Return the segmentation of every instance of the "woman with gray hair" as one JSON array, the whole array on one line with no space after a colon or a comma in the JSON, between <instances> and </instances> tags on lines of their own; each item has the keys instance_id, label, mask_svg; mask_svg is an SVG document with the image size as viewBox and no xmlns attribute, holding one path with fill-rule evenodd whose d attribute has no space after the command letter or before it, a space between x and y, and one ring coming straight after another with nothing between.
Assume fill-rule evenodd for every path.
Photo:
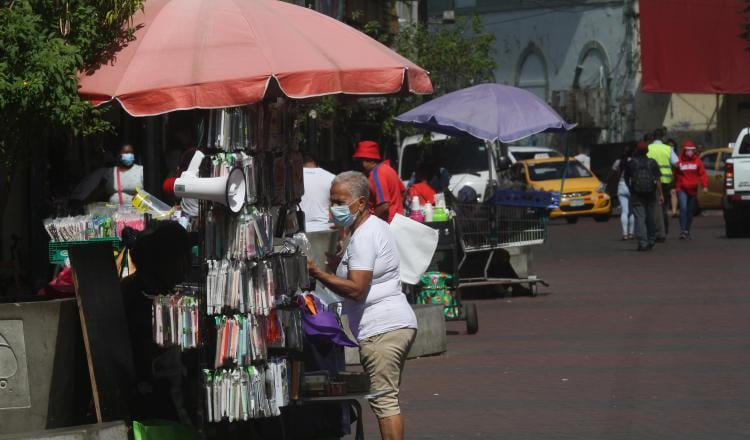
<instances>
[{"instance_id":1,"label":"woman with gray hair","mask_svg":"<svg viewBox=\"0 0 750 440\"><path fill-rule=\"evenodd\" d=\"M352 332L359 342L361 362L370 379L370 391L381 394L369 402L378 419L382 439L404 439L404 424L398 401L399 386L407 355L416 335L417 325L416 318L401 289L400 274L400 262L394 239L386 222L370 214L368 203L370 192L367 178L362 173L350 171L339 174L332 182L330 193L332 219L335 225L348 230L351 237L346 248L340 257L329 255L328 265L336 274L324 272L308 259L309 273L331 290L344 298L344 312L348 317Z\"/></svg>"}]
</instances>

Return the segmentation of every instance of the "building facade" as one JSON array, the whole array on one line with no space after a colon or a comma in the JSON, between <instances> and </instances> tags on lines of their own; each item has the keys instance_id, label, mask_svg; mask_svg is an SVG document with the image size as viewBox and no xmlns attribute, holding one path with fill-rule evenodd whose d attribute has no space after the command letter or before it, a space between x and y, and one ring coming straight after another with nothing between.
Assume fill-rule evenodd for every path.
<instances>
[{"instance_id":1,"label":"building facade","mask_svg":"<svg viewBox=\"0 0 750 440\"><path fill-rule=\"evenodd\" d=\"M733 131L727 114L722 120L726 99L714 95L642 93L641 88L639 9L637 0L428 0L429 22L439 26L453 17L481 15L487 31L495 34L496 82L527 89L547 101L568 120L579 124L580 129L565 141L582 146L604 143L617 143L641 139L644 134L659 127L666 127L670 136L680 141L689 138L706 145L726 145ZM549 136L539 136L526 141L532 143L554 142Z\"/></svg>"}]
</instances>

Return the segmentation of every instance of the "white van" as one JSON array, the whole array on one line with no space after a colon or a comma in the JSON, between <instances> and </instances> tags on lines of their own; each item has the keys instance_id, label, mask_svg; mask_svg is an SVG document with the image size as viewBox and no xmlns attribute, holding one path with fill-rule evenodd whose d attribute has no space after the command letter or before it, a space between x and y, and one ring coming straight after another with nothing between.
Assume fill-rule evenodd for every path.
<instances>
[{"instance_id":1,"label":"white van","mask_svg":"<svg viewBox=\"0 0 750 440\"><path fill-rule=\"evenodd\" d=\"M469 186L476 192L478 201L482 201L491 178L497 180L497 159L502 155L495 144L469 137L453 137L436 133L431 133L429 143L423 143L424 135L410 136L404 139L399 150L399 176L405 184L412 178L418 164L425 159L429 158L433 167L446 169L450 176L449 190L457 197L460 190L465 186ZM525 146L506 146L509 165L521 160L562 156L560 152L549 147Z\"/></svg>"}]
</instances>

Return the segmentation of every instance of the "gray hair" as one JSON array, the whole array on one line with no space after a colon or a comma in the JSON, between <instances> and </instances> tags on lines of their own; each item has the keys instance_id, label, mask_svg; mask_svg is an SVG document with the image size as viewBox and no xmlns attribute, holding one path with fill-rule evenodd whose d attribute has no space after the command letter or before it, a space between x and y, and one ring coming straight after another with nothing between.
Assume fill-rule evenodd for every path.
<instances>
[{"instance_id":1,"label":"gray hair","mask_svg":"<svg viewBox=\"0 0 750 440\"><path fill-rule=\"evenodd\" d=\"M361 172L355 171L347 171L339 174L335 177L332 183L332 187L336 185L344 185L350 193L353 198L357 199L363 197L368 201L370 197L370 191L368 179Z\"/></svg>"}]
</instances>

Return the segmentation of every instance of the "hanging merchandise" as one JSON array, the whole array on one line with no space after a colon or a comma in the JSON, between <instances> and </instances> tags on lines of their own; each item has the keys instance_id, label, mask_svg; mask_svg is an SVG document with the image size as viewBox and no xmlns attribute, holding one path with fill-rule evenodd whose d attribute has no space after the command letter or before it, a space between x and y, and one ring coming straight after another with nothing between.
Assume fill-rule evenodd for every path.
<instances>
[{"instance_id":1,"label":"hanging merchandise","mask_svg":"<svg viewBox=\"0 0 750 440\"><path fill-rule=\"evenodd\" d=\"M254 204L258 202L257 187L257 176L255 168L255 159L251 156L244 153L241 157L241 165L245 173L246 191L246 204Z\"/></svg>"},{"instance_id":2,"label":"hanging merchandise","mask_svg":"<svg viewBox=\"0 0 750 440\"><path fill-rule=\"evenodd\" d=\"M273 190L272 205L286 205L287 201L287 164L285 155L281 154L273 157L272 169L273 173L272 180L273 178Z\"/></svg>"},{"instance_id":3,"label":"hanging merchandise","mask_svg":"<svg viewBox=\"0 0 750 440\"><path fill-rule=\"evenodd\" d=\"M209 423L217 423L225 420L230 422L278 416L282 414L280 408L289 405L290 399L290 370L287 359L282 358L274 358L269 360L266 368L251 366L236 369L214 371L204 370L204 385L206 393L206 415Z\"/></svg>"},{"instance_id":4,"label":"hanging merchandise","mask_svg":"<svg viewBox=\"0 0 750 440\"><path fill-rule=\"evenodd\" d=\"M183 350L199 347L200 342L199 319L199 299L189 295L176 294L174 295L158 295L153 298L152 311L152 320L153 338L156 344L161 347L179 346Z\"/></svg>"}]
</instances>

